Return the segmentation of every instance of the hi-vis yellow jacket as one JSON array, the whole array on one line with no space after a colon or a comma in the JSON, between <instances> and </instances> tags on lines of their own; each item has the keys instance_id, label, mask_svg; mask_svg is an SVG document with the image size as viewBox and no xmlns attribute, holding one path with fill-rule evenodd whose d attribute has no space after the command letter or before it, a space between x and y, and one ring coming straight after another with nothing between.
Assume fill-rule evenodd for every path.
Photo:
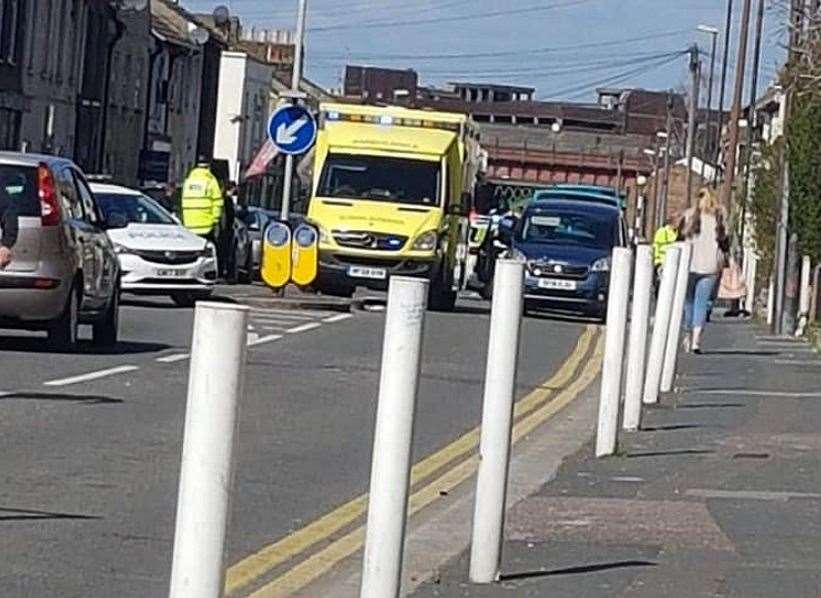
<instances>
[{"instance_id":1,"label":"hi-vis yellow jacket","mask_svg":"<svg viewBox=\"0 0 821 598\"><path fill-rule=\"evenodd\" d=\"M663 265L668 247L677 241L677 232L675 228L669 225L665 225L657 230L654 237L653 249L654 251L654 264L657 266Z\"/></svg>"},{"instance_id":2,"label":"hi-vis yellow jacket","mask_svg":"<svg viewBox=\"0 0 821 598\"><path fill-rule=\"evenodd\" d=\"M182 218L184 226L194 233L205 236L215 230L221 219L224 206L224 201L218 181L208 168L200 167L195 167L189 174L184 183L181 196Z\"/></svg>"}]
</instances>

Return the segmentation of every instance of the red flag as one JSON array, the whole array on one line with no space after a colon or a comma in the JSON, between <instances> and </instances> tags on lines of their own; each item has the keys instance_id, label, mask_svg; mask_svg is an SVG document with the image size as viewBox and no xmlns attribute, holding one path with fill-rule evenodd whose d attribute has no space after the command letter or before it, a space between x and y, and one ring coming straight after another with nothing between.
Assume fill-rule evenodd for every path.
<instances>
[{"instance_id":1,"label":"red flag","mask_svg":"<svg viewBox=\"0 0 821 598\"><path fill-rule=\"evenodd\" d=\"M247 179L264 174L267 170L268 166L273 159L278 155L278 151L270 139L267 139L259 150L244 174L244 179Z\"/></svg>"}]
</instances>

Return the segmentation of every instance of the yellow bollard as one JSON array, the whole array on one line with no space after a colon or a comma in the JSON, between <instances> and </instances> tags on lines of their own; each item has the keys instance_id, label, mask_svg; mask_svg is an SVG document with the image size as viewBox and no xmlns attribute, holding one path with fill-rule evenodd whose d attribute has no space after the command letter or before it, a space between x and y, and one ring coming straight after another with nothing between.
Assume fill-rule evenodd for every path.
<instances>
[{"instance_id":1,"label":"yellow bollard","mask_svg":"<svg viewBox=\"0 0 821 598\"><path fill-rule=\"evenodd\" d=\"M281 222L273 222L266 229L263 240L263 250L261 270L261 277L265 284L274 289L280 289L286 286L290 280L292 271L292 253L291 249L292 241L291 231L287 223Z\"/></svg>"},{"instance_id":2,"label":"yellow bollard","mask_svg":"<svg viewBox=\"0 0 821 598\"><path fill-rule=\"evenodd\" d=\"M294 284L303 287L308 285L316 279L318 272L318 260L319 256L318 245L318 234L316 228L306 223L301 223L294 232L292 255L292 268L291 279Z\"/></svg>"}]
</instances>

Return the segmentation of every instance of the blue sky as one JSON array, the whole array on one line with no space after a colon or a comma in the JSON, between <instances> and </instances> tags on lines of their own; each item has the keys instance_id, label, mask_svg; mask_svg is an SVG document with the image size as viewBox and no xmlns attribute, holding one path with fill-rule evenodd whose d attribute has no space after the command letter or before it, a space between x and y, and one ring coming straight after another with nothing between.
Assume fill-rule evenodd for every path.
<instances>
[{"instance_id":1,"label":"blue sky","mask_svg":"<svg viewBox=\"0 0 821 598\"><path fill-rule=\"evenodd\" d=\"M424 84L440 84L455 80L485 81L536 86L539 99L594 100L594 87L608 84L655 89L683 88L687 81L687 57L674 55L695 42L709 52L710 36L695 30L700 23L723 28L727 0L510 0L503 2L488 0L309 0L306 75L327 87L339 87L345 63L417 69ZM227 7L249 27L283 29L294 28L297 0L226 0ZM765 19L761 87L771 80L783 58L783 14L768 8ZM216 4L211 0L183 0L186 8L209 13ZM731 54L734 58L742 0L735 0Z\"/></svg>"}]
</instances>

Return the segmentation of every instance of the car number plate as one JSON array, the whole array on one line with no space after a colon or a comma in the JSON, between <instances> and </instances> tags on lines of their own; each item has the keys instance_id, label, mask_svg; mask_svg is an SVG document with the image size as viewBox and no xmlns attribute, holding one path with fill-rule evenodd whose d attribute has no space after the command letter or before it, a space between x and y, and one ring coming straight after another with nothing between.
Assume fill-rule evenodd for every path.
<instances>
[{"instance_id":1,"label":"car number plate","mask_svg":"<svg viewBox=\"0 0 821 598\"><path fill-rule=\"evenodd\" d=\"M156 269L156 276L163 278L182 278L186 277L188 273L187 270L175 269Z\"/></svg>"},{"instance_id":2,"label":"car number plate","mask_svg":"<svg viewBox=\"0 0 821 598\"><path fill-rule=\"evenodd\" d=\"M570 280L555 279L549 278L542 278L544 279L539 279L538 286L543 289L564 290L576 290L577 286L577 282Z\"/></svg>"},{"instance_id":3,"label":"car number plate","mask_svg":"<svg viewBox=\"0 0 821 598\"><path fill-rule=\"evenodd\" d=\"M355 278L362 278L382 280L387 279L387 270L383 268L362 267L356 266L351 266L348 270L348 276Z\"/></svg>"}]
</instances>

